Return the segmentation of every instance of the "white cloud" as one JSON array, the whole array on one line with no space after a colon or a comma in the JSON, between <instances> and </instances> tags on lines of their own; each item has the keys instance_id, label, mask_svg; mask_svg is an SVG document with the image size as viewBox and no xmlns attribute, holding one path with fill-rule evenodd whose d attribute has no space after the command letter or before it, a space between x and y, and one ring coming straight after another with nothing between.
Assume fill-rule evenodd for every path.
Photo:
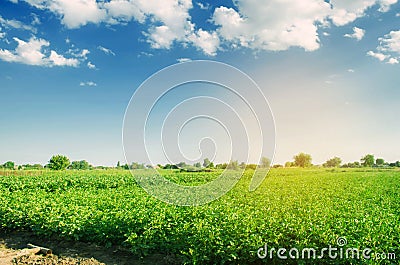
<instances>
[{"instance_id":1,"label":"white cloud","mask_svg":"<svg viewBox=\"0 0 400 265\"><path fill-rule=\"evenodd\" d=\"M6 35L6 33L1 31L2 30L0 27L0 39L4 38Z\"/></svg>"},{"instance_id":2,"label":"white cloud","mask_svg":"<svg viewBox=\"0 0 400 265\"><path fill-rule=\"evenodd\" d=\"M201 31L195 31L189 12L193 6L191 0L167 0L159 1L137 0L138 1L122 0L101 1L91 0L23 0L28 3L40 9L46 9L58 15L64 25L68 28L77 28L85 25L88 23L100 23L102 22L111 24L120 23L125 23L132 20L148 24L148 30L143 34L147 37L151 47L161 49L170 49L175 41L184 45L190 42L189 37L194 35L199 38L194 38L194 46L198 43L207 50L204 52L209 53L212 49L200 41L207 35ZM210 33L211 37L214 34Z\"/></svg>"},{"instance_id":3,"label":"white cloud","mask_svg":"<svg viewBox=\"0 0 400 265\"><path fill-rule=\"evenodd\" d=\"M363 38L365 34L365 30L360 28L354 27L353 28L353 33L349 34L345 34L344 37L352 38L358 40L356 41L360 41Z\"/></svg>"},{"instance_id":4,"label":"white cloud","mask_svg":"<svg viewBox=\"0 0 400 265\"><path fill-rule=\"evenodd\" d=\"M220 42L219 38L216 32L214 32L210 33L201 29L198 30L198 31L190 36L189 39L193 44L199 48L206 54L212 56L216 55L216 52L219 46Z\"/></svg>"},{"instance_id":5,"label":"white cloud","mask_svg":"<svg viewBox=\"0 0 400 265\"><path fill-rule=\"evenodd\" d=\"M378 4L380 12L387 12L390 8L391 5L397 3L397 0L350 0L352 1L346 0L331 0L330 2L332 6L332 11L330 17L335 25L340 26L345 25L354 21L358 18L364 16L367 9L372 7Z\"/></svg>"},{"instance_id":6,"label":"white cloud","mask_svg":"<svg viewBox=\"0 0 400 265\"><path fill-rule=\"evenodd\" d=\"M49 63L47 64L50 66L68 66L77 67L79 64L79 60L75 58L65 58L64 56L60 55L56 52L52 50L48 59Z\"/></svg>"},{"instance_id":7,"label":"white cloud","mask_svg":"<svg viewBox=\"0 0 400 265\"><path fill-rule=\"evenodd\" d=\"M133 19L134 19L141 23L144 23L146 17L145 12L141 9L140 5L140 1L134 2L135 1L119 0L114 0L104 4L104 6L108 11L109 16L118 21L129 21Z\"/></svg>"},{"instance_id":8,"label":"white cloud","mask_svg":"<svg viewBox=\"0 0 400 265\"><path fill-rule=\"evenodd\" d=\"M0 25L1 25L6 28L10 28L19 29L30 31L34 33L38 30L30 25L27 25L20 21L13 19L9 20L4 18L0 15Z\"/></svg>"},{"instance_id":9,"label":"white cloud","mask_svg":"<svg viewBox=\"0 0 400 265\"><path fill-rule=\"evenodd\" d=\"M87 59L87 55L91 52L89 50L85 49L84 48L78 56L83 58Z\"/></svg>"},{"instance_id":10,"label":"white cloud","mask_svg":"<svg viewBox=\"0 0 400 265\"><path fill-rule=\"evenodd\" d=\"M140 52L137 56L138 58L143 57L153 57L154 55L154 54L146 52L142 52L144 51Z\"/></svg>"},{"instance_id":11,"label":"white cloud","mask_svg":"<svg viewBox=\"0 0 400 265\"><path fill-rule=\"evenodd\" d=\"M348 69L347 71L351 73L354 73L356 71L353 69Z\"/></svg>"},{"instance_id":12,"label":"white cloud","mask_svg":"<svg viewBox=\"0 0 400 265\"><path fill-rule=\"evenodd\" d=\"M92 63L90 61L87 63L87 67L90 69L96 69L96 66Z\"/></svg>"},{"instance_id":13,"label":"white cloud","mask_svg":"<svg viewBox=\"0 0 400 265\"><path fill-rule=\"evenodd\" d=\"M400 30L398 31L392 31L388 34L383 37L384 38L379 38L380 44L380 45L377 49L383 52L396 53L400 54Z\"/></svg>"},{"instance_id":14,"label":"white cloud","mask_svg":"<svg viewBox=\"0 0 400 265\"><path fill-rule=\"evenodd\" d=\"M99 46L96 48L108 55L111 55L115 56L115 53L111 50L107 48L100 46Z\"/></svg>"},{"instance_id":15,"label":"white cloud","mask_svg":"<svg viewBox=\"0 0 400 265\"><path fill-rule=\"evenodd\" d=\"M33 13L31 14L33 18L33 19L31 24L34 25L40 25L41 23L40 19L39 19L38 15L37 15Z\"/></svg>"},{"instance_id":16,"label":"white cloud","mask_svg":"<svg viewBox=\"0 0 400 265\"><path fill-rule=\"evenodd\" d=\"M169 49L171 46L174 40L176 40L176 35L168 26L164 25L160 26L158 26L153 28L150 30L150 34L146 34L149 38L148 42L151 44L152 48L160 49L162 48Z\"/></svg>"},{"instance_id":17,"label":"white cloud","mask_svg":"<svg viewBox=\"0 0 400 265\"><path fill-rule=\"evenodd\" d=\"M209 3L203 4L202 2L198 2L196 3L199 8L203 10L208 10L210 8L210 4Z\"/></svg>"},{"instance_id":18,"label":"white cloud","mask_svg":"<svg viewBox=\"0 0 400 265\"><path fill-rule=\"evenodd\" d=\"M320 40L318 34L319 29L328 27L332 23L337 26L345 25L365 15L367 9L374 7L381 12L386 12L398 0L332 0L328 3L323 0L304 0L300 1L278 0L261 1L257 0L234 0L235 8L229 8L222 6L216 8L212 16L212 23L217 26L217 30L206 30L198 28L193 22L189 12L193 7L192 0L166 0L160 1L138 0L98 0L23 0L31 5L41 9L46 9L56 14L67 28L77 28L90 23L124 24L133 20L146 25L147 29L143 33L151 47L157 49L170 49L175 44L180 44L185 47L191 44L209 55L215 55L222 45L235 48L244 47L256 50L271 50L275 51L286 50L292 47L300 47L307 51L314 51L320 47ZM363 31L359 30L346 36L359 40L363 38ZM195 3L202 9L207 9L210 5L200 2ZM327 32L322 34L327 36Z\"/></svg>"},{"instance_id":19,"label":"white cloud","mask_svg":"<svg viewBox=\"0 0 400 265\"><path fill-rule=\"evenodd\" d=\"M81 86L97 86L97 83L96 83L92 81L87 81L85 82L80 82L79 86L80 85Z\"/></svg>"},{"instance_id":20,"label":"white cloud","mask_svg":"<svg viewBox=\"0 0 400 265\"><path fill-rule=\"evenodd\" d=\"M384 61L387 57L387 55L380 53L376 53L372 51L368 51L367 54L368 55L372 57L376 58L380 61Z\"/></svg>"},{"instance_id":21,"label":"white cloud","mask_svg":"<svg viewBox=\"0 0 400 265\"><path fill-rule=\"evenodd\" d=\"M398 64L399 62L400 61L396 58L390 58L387 63L390 64Z\"/></svg>"},{"instance_id":22,"label":"white cloud","mask_svg":"<svg viewBox=\"0 0 400 265\"><path fill-rule=\"evenodd\" d=\"M398 31L392 31L388 34L385 35L385 36L378 39L380 43L378 47L376 48L377 52L369 51L367 54L376 58L380 60L380 61L384 61L387 59L386 63L391 64L395 64L399 63L400 47L400 30Z\"/></svg>"},{"instance_id":23,"label":"white cloud","mask_svg":"<svg viewBox=\"0 0 400 265\"><path fill-rule=\"evenodd\" d=\"M50 43L47 41L42 39L38 39L35 37L31 37L29 41L26 42L17 38L13 38L17 45L16 49L12 51L4 49L0 49L0 59L4 61L21 63L29 65L45 66L49 67L56 66L70 66L77 67L79 64L79 60L75 58L66 58L63 56L52 50L51 50L49 55L44 54L44 48L50 46Z\"/></svg>"},{"instance_id":24,"label":"white cloud","mask_svg":"<svg viewBox=\"0 0 400 265\"><path fill-rule=\"evenodd\" d=\"M380 8L378 10L381 12L386 12L390 10L391 5L396 4L397 2L397 0L380 0L382 1L378 1L380 5Z\"/></svg>"},{"instance_id":25,"label":"white cloud","mask_svg":"<svg viewBox=\"0 0 400 265\"><path fill-rule=\"evenodd\" d=\"M189 62L193 60L189 58L179 58L178 57L177 62L181 63L185 62Z\"/></svg>"},{"instance_id":26,"label":"white cloud","mask_svg":"<svg viewBox=\"0 0 400 265\"><path fill-rule=\"evenodd\" d=\"M222 7L216 8L213 17L214 23L219 27L217 31L222 38L234 47L242 46L255 49L274 50L274 51L285 50L293 46L301 47L308 51L312 51L318 49L320 45L317 31L318 29L317 24L323 24L331 11L330 5L324 1L316 0L294 1L288 2L276 0L262 2L255 0L237 1L238 11L231 8Z\"/></svg>"},{"instance_id":27,"label":"white cloud","mask_svg":"<svg viewBox=\"0 0 400 265\"><path fill-rule=\"evenodd\" d=\"M322 32L323 36L329 36L331 35L327 32L323 32L323 34Z\"/></svg>"},{"instance_id":28,"label":"white cloud","mask_svg":"<svg viewBox=\"0 0 400 265\"><path fill-rule=\"evenodd\" d=\"M99 4L96 0L26 0L24 1L35 7L41 9L46 9L56 14L60 17L62 23L68 28L78 28L85 25L89 23L99 23L105 20L107 15L106 10L102 9Z\"/></svg>"}]
</instances>

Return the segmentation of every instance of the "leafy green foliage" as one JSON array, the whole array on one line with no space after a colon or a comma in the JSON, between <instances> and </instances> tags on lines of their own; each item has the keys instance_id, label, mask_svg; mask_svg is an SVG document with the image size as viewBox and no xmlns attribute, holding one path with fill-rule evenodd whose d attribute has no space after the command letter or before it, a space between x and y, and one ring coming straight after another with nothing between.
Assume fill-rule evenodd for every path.
<instances>
[{"instance_id":1,"label":"leafy green foliage","mask_svg":"<svg viewBox=\"0 0 400 265\"><path fill-rule=\"evenodd\" d=\"M230 161L228 165L227 163L226 169L237 170L239 169L239 164L237 160L233 161Z\"/></svg>"},{"instance_id":2,"label":"leafy green foliage","mask_svg":"<svg viewBox=\"0 0 400 265\"><path fill-rule=\"evenodd\" d=\"M68 168L76 170L87 170L92 168L92 167L87 161L83 160L79 161L73 161L69 167Z\"/></svg>"},{"instance_id":3,"label":"leafy green foliage","mask_svg":"<svg viewBox=\"0 0 400 265\"><path fill-rule=\"evenodd\" d=\"M203 167L207 168L207 166L208 168L211 163L211 160L210 162L209 158L205 158L203 162Z\"/></svg>"},{"instance_id":4,"label":"leafy green foliage","mask_svg":"<svg viewBox=\"0 0 400 265\"><path fill-rule=\"evenodd\" d=\"M342 161L339 157L336 157L332 158L326 161L323 165L323 167L340 167L340 166L342 162Z\"/></svg>"},{"instance_id":5,"label":"leafy green foliage","mask_svg":"<svg viewBox=\"0 0 400 265\"><path fill-rule=\"evenodd\" d=\"M374 164L375 160L374 155L370 154L368 154L362 158L361 159L362 165L365 167L372 167Z\"/></svg>"},{"instance_id":6,"label":"leafy green foliage","mask_svg":"<svg viewBox=\"0 0 400 265\"><path fill-rule=\"evenodd\" d=\"M8 169L14 169L15 165L15 163L11 161L9 161L3 164L3 168Z\"/></svg>"},{"instance_id":7,"label":"leafy green foliage","mask_svg":"<svg viewBox=\"0 0 400 265\"><path fill-rule=\"evenodd\" d=\"M60 155L54 155L50 160L48 166L50 169L55 170L64 170L70 165L70 161L66 156Z\"/></svg>"},{"instance_id":8,"label":"leafy green foliage","mask_svg":"<svg viewBox=\"0 0 400 265\"><path fill-rule=\"evenodd\" d=\"M312 159L311 155L303 153L299 153L299 154L294 156L294 162L295 166L303 168L312 166L311 161L312 163Z\"/></svg>"},{"instance_id":9,"label":"leafy green foliage","mask_svg":"<svg viewBox=\"0 0 400 265\"><path fill-rule=\"evenodd\" d=\"M377 158L376 161L376 165L379 166L383 166L385 163L384 159L380 158Z\"/></svg>"},{"instance_id":10,"label":"leafy green foliage","mask_svg":"<svg viewBox=\"0 0 400 265\"><path fill-rule=\"evenodd\" d=\"M261 162L260 167L265 168L269 168L271 164L271 160L270 159L266 157L262 157L261 160Z\"/></svg>"},{"instance_id":11,"label":"leafy green foliage","mask_svg":"<svg viewBox=\"0 0 400 265\"><path fill-rule=\"evenodd\" d=\"M244 176L228 194L209 204L197 207L179 207L161 202L150 196L138 186L128 170L49 171L31 176L0 176L0 229L27 229L43 236L58 236L65 239L81 240L103 244L128 244L136 255L149 255L153 253L173 253L178 256L187 264L258 264L263 262L257 258L257 250L267 244L271 247L312 247L319 248L336 245L336 239L340 236L346 237L349 247L368 247L377 252L394 252L399 256L400 171L381 169L295 169L280 168L272 170L258 190L250 193L248 189L253 171L247 170ZM208 182L218 176L220 172L198 173L181 173L177 170L161 170L162 174L176 183L191 185L197 185ZM350 264L350 260L335 260L335 264ZM133 172L139 176L147 174L145 170L137 170ZM333 264L331 260L322 260L317 263ZM279 264L279 260L267 260L266 263ZM297 264L288 260L283 264ZM375 259L371 264L380 264Z\"/></svg>"}]
</instances>

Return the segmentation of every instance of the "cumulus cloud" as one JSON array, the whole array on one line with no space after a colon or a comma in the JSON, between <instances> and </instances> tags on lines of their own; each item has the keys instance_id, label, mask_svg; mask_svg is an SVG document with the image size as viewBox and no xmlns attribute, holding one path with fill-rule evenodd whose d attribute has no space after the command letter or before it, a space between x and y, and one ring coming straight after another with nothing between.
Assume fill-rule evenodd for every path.
<instances>
[{"instance_id":1,"label":"cumulus cloud","mask_svg":"<svg viewBox=\"0 0 400 265\"><path fill-rule=\"evenodd\" d=\"M148 42L152 48L161 49L170 49L174 43L180 43L184 45L191 43L201 49L205 48L204 52L208 54L214 53L214 48L204 43L207 38L216 43L215 34L195 29L195 25L191 22L191 18L189 12L193 5L191 0L167 0L159 1L137 0L138 1L124 0L98 1L93 0L23 0L36 8L48 10L58 15L62 23L68 28L77 28L85 25L89 23L107 23L111 24L120 23L125 23L132 20L148 25L148 29L144 33Z\"/></svg>"},{"instance_id":2,"label":"cumulus cloud","mask_svg":"<svg viewBox=\"0 0 400 265\"><path fill-rule=\"evenodd\" d=\"M390 53L395 53L400 54L400 30L396 31L392 31L388 34L383 37L384 38L379 38L380 44L380 45L378 48L379 51Z\"/></svg>"},{"instance_id":3,"label":"cumulus cloud","mask_svg":"<svg viewBox=\"0 0 400 265\"><path fill-rule=\"evenodd\" d=\"M377 52L369 51L367 54L380 60L380 61L384 61L387 59L386 63L391 64L396 64L399 62L400 54L400 30L396 31L391 31L390 33L385 35L385 36L378 39L380 43L378 47L376 48Z\"/></svg>"},{"instance_id":4,"label":"cumulus cloud","mask_svg":"<svg viewBox=\"0 0 400 265\"><path fill-rule=\"evenodd\" d=\"M390 58L387 63L390 64L398 64L399 62L400 61L396 58Z\"/></svg>"},{"instance_id":5,"label":"cumulus cloud","mask_svg":"<svg viewBox=\"0 0 400 265\"><path fill-rule=\"evenodd\" d=\"M14 50L0 49L0 59L4 61L11 62L21 63L29 65L44 66L50 67L57 66L68 66L77 67L79 64L79 60L75 58L66 58L62 55L53 50L50 51L50 54L46 55L44 52L44 48L50 46L50 43L47 41L42 39L38 39L35 37L31 37L29 41L27 42L17 38L13 38L14 41L17 42L17 46Z\"/></svg>"},{"instance_id":6,"label":"cumulus cloud","mask_svg":"<svg viewBox=\"0 0 400 265\"><path fill-rule=\"evenodd\" d=\"M77 67L79 64L79 60L75 58L66 58L62 55L61 55L56 52L52 50L50 53L50 56L49 56L47 65L50 66L68 66Z\"/></svg>"},{"instance_id":7,"label":"cumulus cloud","mask_svg":"<svg viewBox=\"0 0 400 265\"><path fill-rule=\"evenodd\" d=\"M368 51L367 54L368 55L372 57L376 58L380 61L384 61L387 57L388 56L382 53L370 51Z\"/></svg>"},{"instance_id":8,"label":"cumulus cloud","mask_svg":"<svg viewBox=\"0 0 400 265\"><path fill-rule=\"evenodd\" d=\"M219 27L217 31L222 38L228 42L234 47L241 46L256 49L272 50L276 51L285 50L293 46L301 47L308 51L319 49L318 24L324 24L327 17L331 11L331 7L328 3L318 0L292 1L290 3L277 0L262 2L255 0L237 1L238 11L232 8L220 7L215 9L213 20L215 24Z\"/></svg>"},{"instance_id":9,"label":"cumulus cloud","mask_svg":"<svg viewBox=\"0 0 400 265\"><path fill-rule=\"evenodd\" d=\"M97 23L101 22L105 20L107 16L106 10L102 9L99 4L96 0L23 0L26 2L35 7L39 9L45 9L50 11L56 14L60 17L62 23L68 28L78 28L85 25L89 23Z\"/></svg>"},{"instance_id":10,"label":"cumulus cloud","mask_svg":"<svg viewBox=\"0 0 400 265\"><path fill-rule=\"evenodd\" d=\"M355 21L356 19L365 15L366 10L378 4L378 10L381 12L387 12L393 4L397 3L397 0L350 0L352 1L344 0L331 0L330 3L332 6L332 11L329 17L331 18L334 24L338 26L342 26Z\"/></svg>"},{"instance_id":11,"label":"cumulus cloud","mask_svg":"<svg viewBox=\"0 0 400 265\"><path fill-rule=\"evenodd\" d=\"M83 81L78 85L83 86L97 86L97 83L96 83L92 81L88 81L84 82Z\"/></svg>"},{"instance_id":12,"label":"cumulus cloud","mask_svg":"<svg viewBox=\"0 0 400 265\"><path fill-rule=\"evenodd\" d=\"M255 0L234 0L234 8L219 6L213 12L211 22L217 29L206 30L198 27L193 23L189 12L193 7L192 0L167 0L159 1L137 0L111 0L107 1L85 0L23 0L31 5L41 9L49 10L58 16L63 24L68 28L77 28L90 23L124 24L130 21L136 21L148 27L143 33L151 47L157 49L169 49L178 43L185 47L190 44L209 55L214 55L225 46L235 48L244 47L257 50L268 50L277 51L286 50L292 47L300 47L307 51L314 51L320 47L320 41L317 30L327 27L331 24L342 26L352 22L358 18L363 17L368 9L373 8L381 12L387 12L398 0L332 0L328 2L323 0L304 0L300 1L278 0L261 1ZM364 32L358 28L355 32L346 36L359 40L362 39ZM196 1L197 6L202 9L209 9L209 5Z\"/></svg>"},{"instance_id":13,"label":"cumulus cloud","mask_svg":"<svg viewBox=\"0 0 400 265\"><path fill-rule=\"evenodd\" d=\"M210 33L201 29L189 37L189 40L198 47L206 54L211 56L216 55L216 52L219 46L220 41L218 36L216 32L214 32Z\"/></svg>"},{"instance_id":14,"label":"cumulus cloud","mask_svg":"<svg viewBox=\"0 0 400 265\"><path fill-rule=\"evenodd\" d=\"M320 40L318 34L318 29L327 27L332 23L337 26L342 26L352 22L358 18L364 16L367 9L376 6L380 12L384 12L388 11L391 5L397 2L397 0L354 0L350 1L342 0L332 0L328 2L320 0L288 1L274 0L268 1L246 0L237 0L235 8L229 8L222 6L215 9L212 19L214 23L218 27L217 31L219 36L224 40L223 43L227 44L234 48L239 47L245 47L254 49L271 50L275 51L286 50L292 46L300 47L308 51L312 51L320 48ZM363 29L353 28L354 32L345 36L361 40L364 36L365 32ZM322 35L328 35L326 32Z\"/></svg>"},{"instance_id":15,"label":"cumulus cloud","mask_svg":"<svg viewBox=\"0 0 400 265\"><path fill-rule=\"evenodd\" d=\"M360 41L363 38L365 34L365 30L360 28L354 27L353 28L353 33L349 34L345 34L344 37L352 38L358 40L356 41Z\"/></svg>"}]
</instances>

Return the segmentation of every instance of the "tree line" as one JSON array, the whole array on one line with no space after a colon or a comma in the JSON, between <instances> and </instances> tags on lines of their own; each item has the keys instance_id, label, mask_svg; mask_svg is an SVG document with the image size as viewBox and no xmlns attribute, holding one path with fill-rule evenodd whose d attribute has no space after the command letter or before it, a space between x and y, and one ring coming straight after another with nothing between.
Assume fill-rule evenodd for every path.
<instances>
[{"instance_id":1,"label":"tree line","mask_svg":"<svg viewBox=\"0 0 400 265\"><path fill-rule=\"evenodd\" d=\"M111 167L99 166L95 167L89 164L86 160L74 161L70 162L70 159L64 155L53 155L50 159L47 165L33 164L17 165L12 161L8 161L1 165L0 164L0 169L19 170L31 170L40 169L63 170L67 169L76 170L105 169L113 168L130 170L151 168L170 169L178 169L189 172L208 171L215 169L230 169L235 170L244 169L269 168L271 164L271 159L264 157L262 157L259 164L247 164L243 162L239 163L236 159L227 163L215 164L207 158L203 159L203 163L198 162L192 165L181 162L177 164L167 164L163 165L159 164L155 166L142 163L134 162L131 164L125 164L123 165L118 161L115 167ZM327 168L333 168L337 167L348 168L373 167L400 167L400 161L392 162L387 162L382 158L377 158L372 154L367 154L358 161L342 164L342 159L338 157L334 157L328 160L320 166ZM289 161L282 165L277 164L272 166L275 168L284 167L288 168L293 167L299 167L304 168L316 166L312 164L312 155L304 153L299 153L293 157L293 161Z\"/></svg>"}]
</instances>

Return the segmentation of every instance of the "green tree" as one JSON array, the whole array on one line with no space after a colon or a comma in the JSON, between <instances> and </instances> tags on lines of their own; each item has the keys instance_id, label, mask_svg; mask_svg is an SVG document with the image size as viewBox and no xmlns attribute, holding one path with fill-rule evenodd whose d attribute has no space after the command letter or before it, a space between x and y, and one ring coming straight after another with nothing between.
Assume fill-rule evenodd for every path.
<instances>
[{"instance_id":1,"label":"green tree","mask_svg":"<svg viewBox=\"0 0 400 265\"><path fill-rule=\"evenodd\" d=\"M261 160L261 162L260 167L265 168L269 168L271 164L271 160L270 159L266 157L262 157Z\"/></svg>"},{"instance_id":2,"label":"green tree","mask_svg":"<svg viewBox=\"0 0 400 265\"><path fill-rule=\"evenodd\" d=\"M233 161L229 161L231 162L227 165L227 167L225 168L235 170L239 169L239 164L237 160Z\"/></svg>"},{"instance_id":3,"label":"green tree","mask_svg":"<svg viewBox=\"0 0 400 265\"><path fill-rule=\"evenodd\" d=\"M293 162L287 161L289 162L286 162L284 166L287 167L294 167L295 165L295 163Z\"/></svg>"},{"instance_id":4,"label":"green tree","mask_svg":"<svg viewBox=\"0 0 400 265\"><path fill-rule=\"evenodd\" d=\"M180 163L176 164L179 168L184 168L188 166L185 162L178 162Z\"/></svg>"},{"instance_id":5,"label":"green tree","mask_svg":"<svg viewBox=\"0 0 400 265\"><path fill-rule=\"evenodd\" d=\"M14 169L15 167L15 163L11 161L7 161L7 162L3 164L3 167L6 169Z\"/></svg>"},{"instance_id":6,"label":"green tree","mask_svg":"<svg viewBox=\"0 0 400 265\"><path fill-rule=\"evenodd\" d=\"M146 167L142 162L142 164L137 162L133 162L131 166L131 169L145 169Z\"/></svg>"},{"instance_id":7,"label":"green tree","mask_svg":"<svg viewBox=\"0 0 400 265\"><path fill-rule=\"evenodd\" d=\"M226 169L227 167L227 163L221 163L223 164L219 164L215 165L215 168L218 169Z\"/></svg>"},{"instance_id":8,"label":"green tree","mask_svg":"<svg viewBox=\"0 0 400 265\"><path fill-rule=\"evenodd\" d=\"M380 158L377 158L376 161L376 165L379 166L383 166L385 163L384 159Z\"/></svg>"},{"instance_id":9,"label":"green tree","mask_svg":"<svg viewBox=\"0 0 400 265\"><path fill-rule=\"evenodd\" d=\"M210 164L212 162L207 158L205 158L203 162L203 167L207 168Z\"/></svg>"},{"instance_id":10,"label":"green tree","mask_svg":"<svg viewBox=\"0 0 400 265\"><path fill-rule=\"evenodd\" d=\"M256 164L247 164L246 167L246 169L256 170L257 166Z\"/></svg>"},{"instance_id":11,"label":"green tree","mask_svg":"<svg viewBox=\"0 0 400 265\"><path fill-rule=\"evenodd\" d=\"M312 159L311 155L303 153L299 153L299 154L294 156L294 162L295 166L306 168L304 167L310 167L311 165Z\"/></svg>"},{"instance_id":12,"label":"green tree","mask_svg":"<svg viewBox=\"0 0 400 265\"><path fill-rule=\"evenodd\" d=\"M365 155L365 156L361 158L361 162L364 167L372 167L374 164L375 160L374 155L370 154L369 154Z\"/></svg>"},{"instance_id":13,"label":"green tree","mask_svg":"<svg viewBox=\"0 0 400 265\"><path fill-rule=\"evenodd\" d=\"M201 164L202 163L198 162L193 165L193 166L197 168L201 168Z\"/></svg>"},{"instance_id":14,"label":"green tree","mask_svg":"<svg viewBox=\"0 0 400 265\"><path fill-rule=\"evenodd\" d=\"M48 166L50 169L55 170L64 170L70 165L70 161L68 158L68 157L61 155L54 155L50 160Z\"/></svg>"},{"instance_id":15,"label":"green tree","mask_svg":"<svg viewBox=\"0 0 400 265\"><path fill-rule=\"evenodd\" d=\"M69 167L70 169L81 170L87 170L93 167L87 162L88 161L82 160L80 161L73 161Z\"/></svg>"},{"instance_id":16,"label":"green tree","mask_svg":"<svg viewBox=\"0 0 400 265\"><path fill-rule=\"evenodd\" d=\"M332 158L326 161L323 165L323 167L340 167L340 166L342 162L342 161L339 157L336 157Z\"/></svg>"}]
</instances>

